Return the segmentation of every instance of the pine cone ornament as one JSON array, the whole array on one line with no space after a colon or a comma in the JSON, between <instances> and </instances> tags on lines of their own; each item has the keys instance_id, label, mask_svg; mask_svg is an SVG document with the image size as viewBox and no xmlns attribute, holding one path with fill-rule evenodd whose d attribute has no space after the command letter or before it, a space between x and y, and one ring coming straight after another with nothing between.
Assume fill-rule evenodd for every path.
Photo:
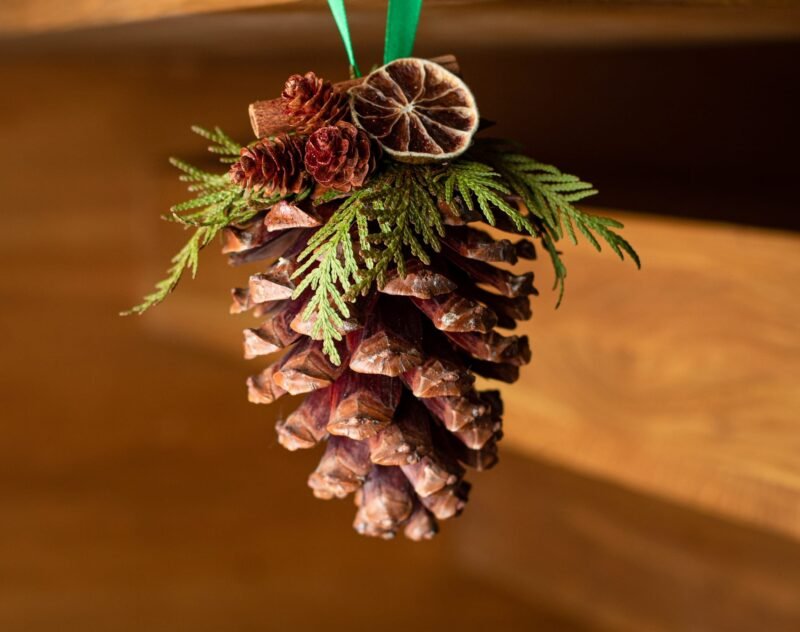
<instances>
[{"instance_id":1,"label":"pine cone ornament","mask_svg":"<svg viewBox=\"0 0 800 632\"><path fill-rule=\"evenodd\" d=\"M284 106L284 110L290 118L295 129L302 133L307 133L325 125L331 125L349 116L350 111L347 93L335 89L331 83L319 77L313 72L309 72L304 75L296 74L290 77L287 81L281 96Z\"/></svg>"},{"instance_id":2,"label":"pine cone ornament","mask_svg":"<svg viewBox=\"0 0 800 632\"><path fill-rule=\"evenodd\" d=\"M362 130L347 122L341 121L333 126L326 126L318 129L310 135L305 148L305 167L315 181L327 188L342 192L348 192L363 185L369 175L374 171L376 164L376 155L372 148L369 136Z\"/></svg>"},{"instance_id":3,"label":"pine cone ornament","mask_svg":"<svg viewBox=\"0 0 800 632\"><path fill-rule=\"evenodd\" d=\"M280 358L247 381L249 400L267 404L287 395L306 395L298 407L276 425L279 442L290 451L326 444L318 466L307 481L313 493L320 499L343 498L353 493L357 510L353 527L361 534L389 539L401 531L412 540L426 540L436 535L439 521L459 515L467 502L470 486L465 480L466 467L485 470L497 463L497 443L501 437L502 402L497 390L479 391L474 386L476 374L512 383L530 356L527 337L501 334L496 328L514 329L518 320L531 317L529 298L534 291L531 273L517 275L495 264L534 258L532 242L497 239L466 223L476 218L465 212L443 214L447 224L442 253L428 265L409 257L404 276L393 270L382 287L355 302L339 328L342 338L337 349L342 361L337 367L322 350L322 343L310 337L314 323L303 319L309 292L293 300L298 255L340 201L314 207L307 200L296 205L283 201L242 227L226 229L225 250L234 264L268 259L265 271L252 275L247 288L233 290L232 312L252 311L260 320L260 326L245 330L245 357L254 358L282 351ZM514 232L515 228L500 221L501 227Z\"/></svg>"},{"instance_id":4,"label":"pine cone ornament","mask_svg":"<svg viewBox=\"0 0 800 632\"><path fill-rule=\"evenodd\" d=\"M273 139L260 142L251 147L242 147L238 161L233 164L229 172L229 176L233 182L247 188L262 189L269 194L277 193L283 196L301 191L307 177L303 163L303 157L306 138L282 134Z\"/></svg>"},{"instance_id":5,"label":"pine cone ornament","mask_svg":"<svg viewBox=\"0 0 800 632\"><path fill-rule=\"evenodd\" d=\"M247 381L248 399L265 405L287 396L305 396L293 412L276 423L279 444L292 451L324 444L319 463L307 481L314 495L324 500L353 495L357 509L353 526L361 534L389 539L401 531L412 541L433 538L441 521L461 514L469 497L466 469L484 470L496 464L504 410L499 391L476 389L476 376L512 384L531 357L527 337L502 332L531 317L530 296L536 293L531 272L517 274L506 267L537 255L531 238L540 240L552 263L557 287L563 294L566 269L557 246L565 222L570 236L581 234L599 249L601 238L615 252L640 264L634 248L614 230L622 226L617 220L595 216L572 205L596 192L591 184L530 158L502 139L473 139L479 123L477 105L451 57L435 62L408 57L388 63L366 77L332 85L311 73L290 77L280 98L250 106L254 130L263 140L242 148L218 128L196 130L224 160L235 159L227 178L175 160L195 198L173 207L173 214L197 231L173 260L166 277L130 313L141 313L165 298L177 285L185 269L195 272L199 251L223 230L223 250L233 265L263 262L264 267L233 293L232 313L251 312L260 322L244 331L244 356L251 360L274 354L277 358ZM483 221L516 238L496 238L476 226Z\"/></svg>"}]
</instances>

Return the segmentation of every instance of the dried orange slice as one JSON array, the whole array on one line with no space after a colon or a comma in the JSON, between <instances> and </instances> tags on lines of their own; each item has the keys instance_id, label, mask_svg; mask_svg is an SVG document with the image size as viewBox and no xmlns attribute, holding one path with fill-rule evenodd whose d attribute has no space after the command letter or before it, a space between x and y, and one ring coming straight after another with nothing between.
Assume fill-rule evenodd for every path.
<instances>
[{"instance_id":1,"label":"dried orange slice","mask_svg":"<svg viewBox=\"0 0 800 632\"><path fill-rule=\"evenodd\" d=\"M443 161L456 157L467 149L479 123L479 115L473 94L461 79L435 62L416 58L402 58L394 61L372 72L363 82L350 89L351 106L354 122L376 140L389 155L400 161L417 163Z\"/></svg>"}]
</instances>

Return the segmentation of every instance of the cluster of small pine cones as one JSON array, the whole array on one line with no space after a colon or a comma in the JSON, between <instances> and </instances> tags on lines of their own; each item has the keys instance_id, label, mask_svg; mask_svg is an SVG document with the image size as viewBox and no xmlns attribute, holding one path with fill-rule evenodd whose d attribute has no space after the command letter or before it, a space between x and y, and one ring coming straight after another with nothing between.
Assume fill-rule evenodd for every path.
<instances>
[{"instance_id":1,"label":"cluster of small pine cones","mask_svg":"<svg viewBox=\"0 0 800 632\"><path fill-rule=\"evenodd\" d=\"M366 133L351 122L347 93L337 90L328 82L310 72L303 75L293 75L287 81L281 96L283 108L292 128L292 133L283 133L241 149L240 159L232 165L229 175L234 182L245 187L283 196L298 193L312 184L316 187L345 193L362 186L375 169L380 152Z\"/></svg>"},{"instance_id":2,"label":"cluster of small pine cones","mask_svg":"<svg viewBox=\"0 0 800 632\"><path fill-rule=\"evenodd\" d=\"M497 390L476 390L475 375L511 383L518 379L519 367L531 360L527 337L498 333L497 328L510 329L531 316L529 296L535 293L532 273L518 274L498 265L535 257L534 243L524 238L498 239L471 225L482 218L462 206L440 205L446 228L442 250L427 267L410 258L405 276L390 272L385 286L352 304L351 316L340 326L343 337L337 348L343 362L337 366L323 353L321 342L310 338L313 321L301 318L309 293L293 298L298 254L341 201L314 206L308 200L295 205L284 200L243 226L226 229L224 249L233 264L266 261L265 270L250 277L248 287L233 290L232 314L251 310L261 324L244 332L245 357L254 358L281 352L278 360L247 381L250 402L270 404L285 395L307 395L300 405L276 425L280 443L289 450L309 448L325 441L324 455L307 482L319 499L342 498L354 492L357 509L354 526L362 534L390 539L401 530L412 540L430 539L438 530L438 521L459 515L467 501L470 484L464 480L466 466L481 471L497 463L497 443L501 436L502 403ZM498 218L499 229L516 234L514 226Z\"/></svg>"}]
</instances>

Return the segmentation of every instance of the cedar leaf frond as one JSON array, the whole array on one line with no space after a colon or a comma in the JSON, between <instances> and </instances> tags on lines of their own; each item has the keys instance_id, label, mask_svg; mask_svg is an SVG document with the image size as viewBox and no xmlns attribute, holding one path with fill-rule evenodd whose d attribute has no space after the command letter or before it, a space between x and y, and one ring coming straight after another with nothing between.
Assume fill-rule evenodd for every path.
<instances>
[{"instance_id":1,"label":"cedar leaf frond","mask_svg":"<svg viewBox=\"0 0 800 632\"><path fill-rule=\"evenodd\" d=\"M248 190L233 182L226 173L216 173L205 170L173 157L169 162L182 172L180 179L189 184L188 189L195 197L172 207L166 219L194 228L194 232L188 241L173 258L165 279L157 283L154 290L143 298L141 303L126 311L121 315L141 314L162 301L175 289L187 269L195 277L199 263L199 253L226 227L247 222L264 209L274 205L281 197L277 195L268 195L260 191ZM192 131L212 142L209 151L228 157L238 156L240 146L217 127L212 131L195 126Z\"/></svg>"},{"instance_id":2,"label":"cedar leaf frond","mask_svg":"<svg viewBox=\"0 0 800 632\"><path fill-rule=\"evenodd\" d=\"M511 191L520 198L530 214L541 221L543 230L539 230L537 235L550 256L555 274L555 285L559 292L558 304L563 297L566 270L555 243L565 236L577 245L579 232L596 250L601 251L601 239L623 260L626 254L639 269L641 265L640 258L630 243L614 230L623 228L623 224L615 219L595 215L579 209L574 204L598 193L593 186L573 175L564 173L554 166L539 162L514 150L510 151L507 143L487 142L475 148L473 154L493 168L501 177Z\"/></svg>"}]
</instances>

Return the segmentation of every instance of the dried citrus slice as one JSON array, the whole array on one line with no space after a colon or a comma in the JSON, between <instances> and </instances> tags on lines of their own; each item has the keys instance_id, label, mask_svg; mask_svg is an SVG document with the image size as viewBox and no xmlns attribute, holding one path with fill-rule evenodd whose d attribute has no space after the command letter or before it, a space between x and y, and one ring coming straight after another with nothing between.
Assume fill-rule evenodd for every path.
<instances>
[{"instance_id":1,"label":"dried citrus slice","mask_svg":"<svg viewBox=\"0 0 800 632\"><path fill-rule=\"evenodd\" d=\"M479 117L475 100L469 89L459 77L434 62L417 58L402 58L394 61L374 71L361 83L350 89L353 120L380 144L386 152L399 161L421 163L447 160L455 157L467 149L479 123Z\"/></svg>"}]
</instances>

